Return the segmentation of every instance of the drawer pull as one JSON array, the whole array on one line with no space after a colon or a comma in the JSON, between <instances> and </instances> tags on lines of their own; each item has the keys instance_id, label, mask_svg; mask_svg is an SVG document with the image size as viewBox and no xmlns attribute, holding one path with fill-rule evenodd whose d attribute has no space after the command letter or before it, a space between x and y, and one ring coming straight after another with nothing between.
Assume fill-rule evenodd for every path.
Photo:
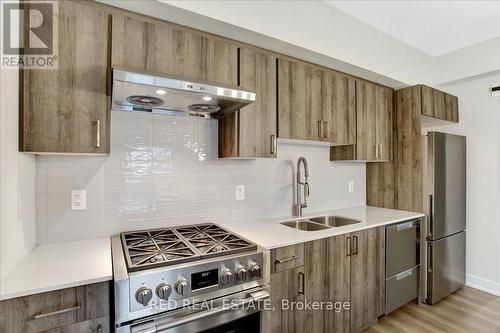
<instances>
[{"instance_id":1,"label":"drawer pull","mask_svg":"<svg viewBox=\"0 0 500 333\"><path fill-rule=\"evenodd\" d=\"M409 222L400 224L397 225L396 229L397 231L401 231L412 228L413 226L414 228L414 222L413 221Z\"/></svg>"},{"instance_id":2,"label":"drawer pull","mask_svg":"<svg viewBox=\"0 0 500 333\"><path fill-rule=\"evenodd\" d=\"M396 275L396 280L400 280L409 276L412 275L412 269L409 269L409 270L402 272Z\"/></svg>"},{"instance_id":3,"label":"drawer pull","mask_svg":"<svg viewBox=\"0 0 500 333\"><path fill-rule=\"evenodd\" d=\"M100 120L96 120L95 122L96 126L96 131L95 146L96 148L100 148L101 144L100 135Z\"/></svg>"},{"instance_id":4,"label":"drawer pull","mask_svg":"<svg viewBox=\"0 0 500 333\"><path fill-rule=\"evenodd\" d=\"M68 308L56 311L45 313L40 313L35 315L34 318L35 320L40 319L42 319L48 317L65 313L77 310L81 308L81 306L80 304L76 304L75 306Z\"/></svg>"},{"instance_id":5,"label":"drawer pull","mask_svg":"<svg viewBox=\"0 0 500 333\"><path fill-rule=\"evenodd\" d=\"M275 260L275 264L280 264L295 260L296 258L297 260L297 256L293 255L293 256L283 259L277 259Z\"/></svg>"}]
</instances>

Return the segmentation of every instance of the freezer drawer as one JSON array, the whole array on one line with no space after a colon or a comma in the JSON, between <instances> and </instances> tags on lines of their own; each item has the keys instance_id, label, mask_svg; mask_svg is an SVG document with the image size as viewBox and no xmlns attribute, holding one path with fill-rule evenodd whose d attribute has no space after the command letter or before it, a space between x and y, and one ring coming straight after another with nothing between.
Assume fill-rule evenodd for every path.
<instances>
[{"instance_id":1,"label":"freezer drawer","mask_svg":"<svg viewBox=\"0 0 500 333\"><path fill-rule=\"evenodd\" d=\"M436 241L427 241L427 296L426 303L433 304L452 293L465 284L465 231L461 232Z\"/></svg>"},{"instance_id":2,"label":"freezer drawer","mask_svg":"<svg viewBox=\"0 0 500 333\"><path fill-rule=\"evenodd\" d=\"M386 227L386 278L407 270L419 264L419 226L420 220L413 220Z\"/></svg>"},{"instance_id":3,"label":"freezer drawer","mask_svg":"<svg viewBox=\"0 0 500 333\"><path fill-rule=\"evenodd\" d=\"M419 272L420 266L416 266L386 279L386 314L391 312L413 300L418 297L419 289Z\"/></svg>"}]
</instances>

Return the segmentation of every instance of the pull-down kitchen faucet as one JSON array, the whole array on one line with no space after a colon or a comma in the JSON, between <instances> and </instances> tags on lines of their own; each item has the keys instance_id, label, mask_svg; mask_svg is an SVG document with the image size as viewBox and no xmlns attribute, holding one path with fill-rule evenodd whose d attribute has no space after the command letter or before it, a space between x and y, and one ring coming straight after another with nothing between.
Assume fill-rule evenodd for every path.
<instances>
[{"instance_id":1,"label":"pull-down kitchen faucet","mask_svg":"<svg viewBox=\"0 0 500 333\"><path fill-rule=\"evenodd\" d=\"M307 207L307 198L310 194L309 191L308 176L309 176L307 160L303 157L299 157L297 163L296 186L296 193L294 208L294 215L300 217L302 216L302 209ZM301 181L300 168L302 162L304 169L304 182ZM302 189L303 198L304 202L302 204L300 195L301 185L303 185L303 191Z\"/></svg>"}]
</instances>

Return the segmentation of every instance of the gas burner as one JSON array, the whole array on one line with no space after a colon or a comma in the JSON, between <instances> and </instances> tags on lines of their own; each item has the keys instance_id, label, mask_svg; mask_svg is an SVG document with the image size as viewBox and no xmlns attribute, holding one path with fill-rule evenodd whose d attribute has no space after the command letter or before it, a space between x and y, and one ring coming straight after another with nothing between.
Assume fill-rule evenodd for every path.
<instances>
[{"instance_id":1,"label":"gas burner","mask_svg":"<svg viewBox=\"0 0 500 333\"><path fill-rule=\"evenodd\" d=\"M133 271L163 266L167 262L172 264L184 262L199 258L199 256L192 247L190 247L171 230L167 229L157 229L153 230L126 233L122 233L122 242L128 265L129 271Z\"/></svg>"},{"instance_id":2,"label":"gas burner","mask_svg":"<svg viewBox=\"0 0 500 333\"><path fill-rule=\"evenodd\" d=\"M228 252L235 253L250 251L255 250L256 246L219 227L219 226L212 224L207 224L203 225L196 225L183 228L177 228L176 231L181 235L186 238L188 242L196 248L204 258L210 256L224 255Z\"/></svg>"},{"instance_id":3,"label":"gas burner","mask_svg":"<svg viewBox=\"0 0 500 333\"><path fill-rule=\"evenodd\" d=\"M172 228L145 230L133 232L127 232L121 234L122 243L129 271L134 271L165 266L212 257L256 250L257 246L246 241L214 224L204 224Z\"/></svg>"}]
</instances>

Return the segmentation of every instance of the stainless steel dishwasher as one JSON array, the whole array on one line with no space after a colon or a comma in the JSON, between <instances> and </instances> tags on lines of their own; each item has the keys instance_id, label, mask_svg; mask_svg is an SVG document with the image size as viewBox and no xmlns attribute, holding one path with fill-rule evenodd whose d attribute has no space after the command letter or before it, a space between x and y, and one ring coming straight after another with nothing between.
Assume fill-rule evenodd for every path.
<instances>
[{"instance_id":1,"label":"stainless steel dishwasher","mask_svg":"<svg viewBox=\"0 0 500 333\"><path fill-rule=\"evenodd\" d=\"M419 294L420 246L420 220L418 219L386 226L386 296L385 313L387 314L407 303L418 298Z\"/></svg>"}]
</instances>

